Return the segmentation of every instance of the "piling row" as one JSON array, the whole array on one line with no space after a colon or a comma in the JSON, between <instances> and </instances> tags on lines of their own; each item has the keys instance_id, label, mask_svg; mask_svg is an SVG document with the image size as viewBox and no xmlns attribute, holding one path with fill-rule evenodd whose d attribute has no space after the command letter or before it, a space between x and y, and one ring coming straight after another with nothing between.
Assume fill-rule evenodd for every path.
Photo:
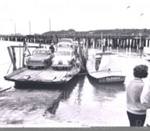
<instances>
[{"instance_id":1,"label":"piling row","mask_svg":"<svg viewBox=\"0 0 150 131\"><path fill-rule=\"evenodd\" d=\"M133 37L130 36L126 37L116 37L110 36L108 37L100 35L98 36L86 36L81 35L83 36L62 36L68 38L73 38L75 40L80 41L81 39L88 43L88 47L91 48L101 48L102 46L105 47L110 48L127 49L143 49L145 47L149 47L150 45L150 38L148 37L141 37L143 36ZM50 44L53 42L53 43L57 43L60 38L62 38L63 37L59 35L51 36L43 36L41 35L37 36L31 35L33 36L0 36L0 40L9 41L22 41L23 43L24 39L26 42L33 43Z\"/></svg>"}]
</instances>

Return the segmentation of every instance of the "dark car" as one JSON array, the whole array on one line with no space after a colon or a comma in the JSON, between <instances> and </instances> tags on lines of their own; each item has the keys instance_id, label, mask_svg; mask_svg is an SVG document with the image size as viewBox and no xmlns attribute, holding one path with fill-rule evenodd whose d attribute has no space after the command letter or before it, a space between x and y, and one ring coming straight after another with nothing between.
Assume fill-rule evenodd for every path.
<instances>
[{"instance_id":1,"label":"dark car","mask_svg":"<svg viewBox=\"0 0 150 131\"><path fill-rule=\"evenodd\" d=\"M52 58L54 57L54 54L50 51L52 50L41 48L33 50L32 55L27 58L26 63L27 67L30 68L46 68L51 65L52 62Z\"/></svg>"}]
</instances>

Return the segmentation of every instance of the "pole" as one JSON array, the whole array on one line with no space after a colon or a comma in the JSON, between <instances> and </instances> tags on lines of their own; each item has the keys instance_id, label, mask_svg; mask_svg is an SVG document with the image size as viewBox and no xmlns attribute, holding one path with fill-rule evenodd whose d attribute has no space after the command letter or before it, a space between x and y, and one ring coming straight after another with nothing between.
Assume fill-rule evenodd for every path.
<instances>
[{"instance_id":1,"label":"pole","mask_svg":"<svg viewBox=\"0 0 150 131\"><path fill-rule=\"evenodd\" d=\"M29 20L29 33L31 36L31 22Z\"/></svg>"},{"instance_id":2,"label":"pole","mask_svg":"<svg viewBox=\"0 0 150 131\"><path fill-rule=\"evenodd\" d=\"M25 67L25 61L24 63L25 59L25 53L27 44L26 46L26 40L24 38L23 45L23 52L22 63L22 67Z\"/></svg>"},{"instance_id":3,"label":"pole","mask_svg":"<svg viewBox=\"0 0 150 131\"><path fill-rule=\"evenodd\" d=\"M14 33L16 36L16 23L14 23Z\"/></svg>"},{"instance_id":4,"label":"pole","mask_svg":"<svg viewBox=\"0 0 150 131\"><path fill-rule=\"evenodd\" d=\"M51 31L51 18L49 18L49 31Z\"/></svg>"},{"instance_id":5,"label":"pole","mask_svg":"<svg viewBox=\"0 0 150 131\"><path fill-rule=\"evenodd\" d=\"M19 48L20 46L19 51L19 67L21 67L21 46L20 48L21 44L19 44Z\"/></svg>"}]
</instances>

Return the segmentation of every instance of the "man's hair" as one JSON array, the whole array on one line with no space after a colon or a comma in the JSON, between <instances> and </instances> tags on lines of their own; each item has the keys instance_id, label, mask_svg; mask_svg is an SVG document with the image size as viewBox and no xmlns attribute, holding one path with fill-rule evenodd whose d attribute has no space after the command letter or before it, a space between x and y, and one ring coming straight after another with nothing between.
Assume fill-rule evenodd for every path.
<instances>
[{"instance_id":1,"label":"man's hair","mask_svg":"<svg viewBox=\"0 0 150 131\"><path fill-rule=\"evenodd\" d=\"M138 65L134 67L133 72L134 77L141 78L146 78L148 74L148 66L146 65Z\"/></svg>"}]
</instances>

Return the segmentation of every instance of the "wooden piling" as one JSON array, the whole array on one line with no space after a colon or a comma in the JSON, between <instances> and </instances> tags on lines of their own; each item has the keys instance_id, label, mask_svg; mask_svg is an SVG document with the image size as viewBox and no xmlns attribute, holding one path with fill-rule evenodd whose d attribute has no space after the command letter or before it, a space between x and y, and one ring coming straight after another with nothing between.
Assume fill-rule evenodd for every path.
<instances>
[{"instance_id":1,"label":"wooden piling","mask_svg":"<svg viewBox=\"0 0 150 131\"><path fill-rule=\"evenodd\" d=\"M7 47L10 58L13 65L13 70L14 72L17 68L16 65L16 61L14 49L13 47ZM11 50L12 50L12 51L11 52Z\"/></svg>"},{"instance_id":2,"label":"wooden piling","mask_svg":"<svg viewBox=\"0 0 150 131\"><path fill-rule=\"evenodd\" d=\"M88 39L85 40L86 52L85 50L86 54L85 57L86 55L86 61L88 58Z\"/></svg>"}]
</instances>

